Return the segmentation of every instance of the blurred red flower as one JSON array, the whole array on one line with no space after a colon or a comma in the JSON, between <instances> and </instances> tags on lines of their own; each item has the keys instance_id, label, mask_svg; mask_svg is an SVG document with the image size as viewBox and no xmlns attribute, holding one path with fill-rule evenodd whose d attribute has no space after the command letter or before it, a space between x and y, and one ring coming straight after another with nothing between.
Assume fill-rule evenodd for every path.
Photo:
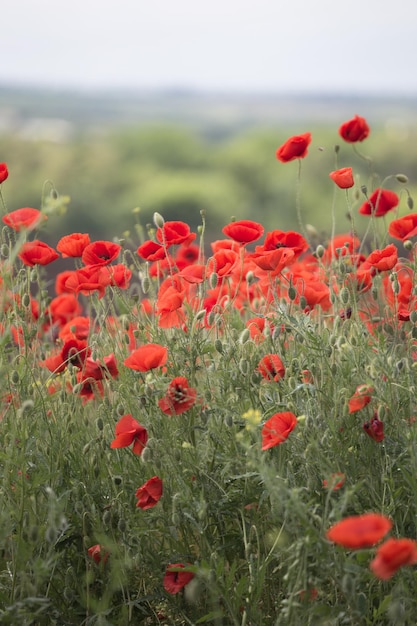
<instances>
[{"instance_id":1,"label":"blurred red flower","mask_svg":"<svg viewBox=\"0 0 417 626\"><path fill-rule=\"evenodd\" d=\"M345 474L341 472L337 472L332 474L328 480L324 479L322 483L324 488L327 488L333 491L339 490L344 484L345 482Z\"/></svg>"},{"instance_id":2,"label":"blurred red flower","mask_svg":"<svg viewBox=\"0 0 417 626\"><path fill-rule=\"evenodd\" d=\"M18 256L24 264L32 267L36 265L47 265L59 258L59 254L55 250L45 243L39 240L35 240L31 242L25 242L22 246L18 255Z\"/></svg>"},{"instance_id":3,"label":"blurred red flower","mask_svg":"<svg viewBox=\"0 0 417 626\"><path fill-rule=\"evenodd\" d=\"M285 373L285 368L280 358L277 354L266 354L260 361L258 365L257 369L260 373L264 379L277 382L284 377Z\"/></svg>"},{"instance_id":4,"label":"blurred red flower","mask_svg":"<svg viewBox=\"0 0 417 626\"><path fill-rule=\"evenodd\" d=\"M194 577L194 573L187 571L183 571L187 566L181 563L177 563L175 564L170 564L167 566L163 581L163 585L165 590L172 595L176 594L184 588Z\"/></svg>"},{"instance_id":5,"label":"blurred red flower","mask_svg":"<svg viewBox=\"0 0 417 626\"><path fill-rule=\"evenodd\" d=\"M282 412L275 414L265 422L262 428L262 450L266 450L284 442L297 424L297 418L292 412Z\"/></svg>"},{"instance_id":6,"label":"blurred red flower","mask_svg":"<svg viewBox=\"0 0 417 626\"><path fill-rule=\"evenodd\" d=\"M24 229L32 230L38 226L41 222L46 220L47 216L36 209L28 207L25 207L14 211L3 216L2 221L8 226L14 230L17 231Z\"/></svg>"},{"instance_id":7,"label":"blurred red flower","mask_svg":"<svg viewBox=\"0 0 417 626\"><path fill-rule=\"evenodd\" d=\"M136 506L144 510L154 507L158 502L162 495L163 491L163 485L162 480L158 476L154 476L147 481L142 486L138 488L135 495L138 500Z\"/></svg>"},{"instance_id":8,"label":"blurred red flower","mask_svg":"<svg viewBox=\"0 0 417 626\"><path fill-rule=\"evenodd\" d=\"M103 550L103 549L100 544L96 544L92 546L87 550L87 551L90 558L92 558L99 565L102 561L104 565L107 561L109 557L109 553Z\"/></svg>"},{"instance_id":9,"label":"blurred red flower","mask_svg":"<svg viewBox=\"0 0 417 626\"><path fill-rule=\"evenodd\" d=\"M73 233L63 237L58 241L57 245L57 249L61 254L63 258L70 257L76 258L81 257L86 246L90 244L90 238L88 234L77 233Z\"/></svg>"},{"instance_id":10,"label":"blurred red flower","mask_svg":"<svg viewBox=\"0 0 417 626\"><path fill-rule=\"evenodd\" d=\"M187 378L183 377L175 377L170 383L166 395L158 401L158 405L163 412L169 415L180 414L190 409L195 403L197 394L196 389L189 386Z\"/></svg>"},{"instance_id":11,"label":"blurred red flower","mask_svg":"<svg viewBox=\"0 0 417 626\"><path fill-rule=\"evenodd\" d=\"M353 175L351 167L345 167L330 173L329 176L335 183L339 188L344 189L350 188L354 186L354 182Z\"/></svg>"},{"instance_id":12,"label":"blurred red flower","mask_svg":"<svg viewBox=\"0 0 417 626\"><path fill-rule=\"evenodd\" d=\"M5 163L0 163L0 184L4 182L8 177L9 173L8 172L7 164Z\"/></svg>"},{"instance_id":13,"label":"blurred red flower","mask_svg":"<svg viewBox=\"0 0 417 626\"><path fill-rule=\"evenodd\" d=\"M375 217L379 217L383 216L398 205L399 201L398 195L394 192L390 190L385 190L378 187L371 195L367 201L365 201L359 209L359 213L362 215L374 215Z\"/></svg>"},{"instance_id":14,"label":"blurred red flower","mask_svg":"<svg viewBox=\"0 0 417 626\"><path fill-rule=\"evenodd\" d=\"M417 213L412 213L392 221L389 225L388 229L388 233L393 237L397 239L404 241L413 237L417 235Z\"/></svg>"},{"instance_id":15,"label":"blurred red flower","mask_svg":"<svg viewBox=\"0 0 417 626\"><path fill-rule=\"evenodd\" d=\"M136 371L145 372L162 366L166 364L168 356L167 348L158 344L150 343L140 347L135 350L125 359L124 364L127 367Z\"/></svg>"},{"instance_id":16,"label":"blurred red flower","mask_svg":"<svg viewBox=\"0 0 417 626\"><path fill-rule=\"evenodd\" d=\"M339 134L346 142L351 143L360 142L367 138L369 134L370 130L365 118L355 115L352 119L345 122L340 126L339 130Z\"/></svg>"},{"instance_id":17,"label":"blurred red flower","mask_svg":"<svg viewBox=\"0 0 417 626\"><path fill-rule=\"evenodd\" d=\"M415 540L409 539L399 539L391 538L386 541L377 549L375 558L370 562L370 568L375 576L380 579L386 580L392 577L401 566L417 564L417 544Z\"/></svg>"},{"instance_id":18,"label":"blurred red flower","mask_svg":"<svg viewBox=\"0 0 417 626\"><path fill-rule=\"evenodd\" d=\"M280 162L285 163L296 159L303 158L307 155L308 147L311 142L311 133L308 132L301 135L291 137L282 145L276 150L276 157Z\"/></svg>"},{"instance_id":19,"label":"blurred red flower","mask_svg":"<svg viewBox=\"0 0 417 626\"><path fill-rule=\"evenodd\" d=\"M337 544L350 549L358 549L371 547L380 541L389 531L392 527L392 521L385 516L377 513L369 513L361 515L348 517L336 523L327 531L326 536L329 540Z\"/></svg>"},{"instance_id":20,"label":"blurred red flower","mask_svg":"<svg viewBox=\"0 0 417 626\"><path fill-rule=\"evenodd\" d=\"M258 239L263 235L264 229L262 225L256 222L249 220L234 221L225 226L222 230L223 233L238 243L243 244L250 243Z\"/></svg>"},{"instance_id":21,"label":"blurred red flower","mask_svg":"<svg viewBox=\"0 0 417 626\"><path fill-rule=\"evenodd\" d=\"M129 447L133 442L133 453L140 456L147 443L148 437L147 430L133 418L131 414L127 414L120 418L115 427L115 438L110 445L111 449Z\"/></svg>"},{"instance_id":22,"label":"blurred red flower","mask_svg":"<svg viewBox=\"0 0 417 626\"><path fill-rule=\"evenodd\" d=\"M384 425L382 421L378 419L378 415L376 412L370 421L363 424L363 428L367 435L377 442L383 441L384 437Z\"/></svg>"},{"instance_id":23,"label":"blurred red flower","mask_svg":"<svg viewBox=\"0 0 417 626\"><path fill-rule=\"evenodd\" d=\"M353 413L358 411L365 407L371 401L371 397L375 389L371 386L366 384L362 384L356 387L355 393L352 396L349 401L349 413Z\"/></svg>"}]
</instances>

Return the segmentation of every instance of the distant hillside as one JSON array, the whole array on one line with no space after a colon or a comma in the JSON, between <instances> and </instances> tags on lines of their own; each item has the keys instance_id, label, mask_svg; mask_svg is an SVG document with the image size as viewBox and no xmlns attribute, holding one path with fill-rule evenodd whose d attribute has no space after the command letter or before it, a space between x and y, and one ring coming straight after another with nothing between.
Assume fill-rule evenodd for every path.
<instances>
[{"instance_id":1,"label":"distant hillside","mask_svg":"<svg viewBox=\"0 0 417 626\"><path fill-rule=\"evenodd\" d=\"M55 136L61 141L78 130L95 129L117 125L127 125L151 122L171 122L185 124L199 129L208 134L228 134L253 126L294 126L304 123L329 123L336 124L357 113L370 118L375 123L379 121L399 121L417 126L417 97L401 98L382 96L334 95L328 94L307 95L299 94L236 94L182 91L122 91L68 91L0 86L0 132L18 132L29 138L36 133Z\"/></svg>"}]
</instances>

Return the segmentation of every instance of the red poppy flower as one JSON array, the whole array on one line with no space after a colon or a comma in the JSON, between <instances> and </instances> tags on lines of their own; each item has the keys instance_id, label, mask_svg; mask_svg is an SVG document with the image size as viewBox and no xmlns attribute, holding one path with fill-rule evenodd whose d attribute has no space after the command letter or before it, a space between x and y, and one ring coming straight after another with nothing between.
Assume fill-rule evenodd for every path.
<instances>
[{"instance_id":1,"label":"red poppy flower","mask_svg":"<svg viewBox=\"0 0 417 626\"><path fill-rule=\"evenodd\" d=\"M340 189L345 189L353 187L354 183L353 175L351 167L347 167L331 172L329 176L335 183Z\"/></svg>"},{"instance_id":2,"label":"red poppy flower","mask_svg":"<svg viewBox=\"0 0 417 626\"><path fill-rule=\"evenodd\" d=\"M200 247L196 244L192 244L187 246L185 245L179 247L175 256L175 263L177 267L180 271L186 267L190 266L195 263L200 259Z\"/></svg>"},{"instance_id":3,"label":"red poppy flower","mask_svg":"<svg viewBox=\"0 0 417 626\"><path fill-rule=\"evenodd\" d=\"M183 279L188 283L193 284L198 284L203 282L205 278L206 266L199 264L193 264L195 265L190 265L183 268L177 275Z\"/></svg>"},{"instance_id":4,"label":"red poppy flower","mask_svg":"<svg viewBox=\"0 0 417 626\"><path fill-rule=\"evenodd\" d=\"M54 261L59 258L59 254L55 250L45 243L39 240L35 240L31 242L25 242L22 246L18 255L24 264L32 267L36 265L46 265Z\"/></svg>"},{"instance_id":5,"label":"red poppy flower","mask_svg":"<svg viewBox=\"0 0 417 626\"><path fill-rule=\"evenodd\" d=\"M158 502L162 495L163 491L163 485L162 480L157 476L153 476L155 477L150 478L146 483L137 489L136 493L136 497L138 500L136 506L144 510L154 507Z\"/></svg>"},{"instance_id":6,"label":"red poppy flower","mask_svg":"<svg viewBox=\"0 0 417 626\"><path fill-rule=\"evenodd\" d=\"M101 298L104 296L106 288L109 284L110 277L107 275L101 272L103 265L89 265L72 272L68 275L62 288L69 292L81 293L84 295L89 295L95 291L99 292L97 297Z\"/></svg>"},{"instance_id":7,"label":"red poppy flower","mask_svg":"<svg viewBox=\"0 0 417 626\"><path fill-rule=\"evenodd\" d=\"M404 241L413 237L417 235L417 213L412 213L414 214L409 214L395 220L394 220L389 224L388 231L391 236L397 239Z\"/></svg>"},{"instance_id":8,"label":"red poppy flower","mask_svg":"<svg viewBox=\"0 0 417 626\"><path fill-rule=\"evenodd\" d=\"M371 195L367 201L359 208L359 213L362 215L373 215L376 217L384 216L388 212L397 206L399 202L399 198L397 194L390 190L385 190L378 187Z\"/></svg>"},{"instance_id":9,"label":"red poppy flower","mask_svg":"<svg viewBox=\"0 0 417 626\"><path fill-rule=\"evenodd\" d=\"M66 364L71 363L72 365L81 369L83 367L85 360L91 353L91 348L89 348L86 341L71 337L65 343L61 351L61 355L62 359Z\"/></svg>"},{"instance_id":10,"label":"red poppy flower","mask_svg":"<svg viewBox=\"0 0 417 626\"><path fill-rule=\"evenodd\" d=\"M264 379L277 382L284 377L285 373L285 368L280 358L277 354L266 354L260 361L256 370L259 371Z\"/></svg>"},{"instance_id":11,"label":"red poppy flower","mask_svg":"<svg viewBox=\"0 0 417 626\"><path fill-rule=\"evenodd\" d=\"M398 260L398 252L396 246L393 244L389 244L382 250L377 249L372 252L366 259L364 263L368 264L374 268L374 269L382 272L383 271L391 270L396 264Z\"/></svg>"},{"instance_id":12,"label":"red poppy flower","mask_svg":"<svg viewBox=\"0 0 417 626\"><path fill-rule=\"evenodd\" d=\"M194 573L187 571L183 571L187 566L181 563L177 563L175 564L170 564L167 566L163 581L163 585L165 590L172 595L176 594L184 588L194 577Z\"/></svg>"},{"instance_id":13,"label":"red poppy flower","mask_svg":"<svg viewBox=\"0 0 417 626\"><path fill-rule=\"evenodd\" d=\"M346 142L351 143L360 142L367 138L369 134L370 130L365 118L355 115L352 119L345 122L340 126L339 130L339 134Z\"/></svg>"},{"instance_id":14,"label":"red poppy flower","mask_svg":"<svg viewBox=\"0 0 417 626\"><path fill-rule=\"evenodd\" d=\"M291 264L291 263L295 257L294 251L290 248L284 248L284 247L272 250L265 250L265 246L257 246L254 253L247 256L256 266L265 271L271 272L271 276L275 276L282 272L284 268Z\"/></svg>"},{"instance_id":15,"label":"red poppy flower","mask_svg":"<svg viewBox=\"0 0 417 626\"><path fill-rule=\"evenodd\" d=\"M7 164L5 163L0 163L0 184L4 182L8 177L9 173L8 172Z\"/></svg>"},{"instance_id":16,"label":"red poppy flower","mask_svg":"<svg viewBox=\"0 0 417 626\"><path fill-rule=\"evenodd\" d=\"M55 293L58 295L70 293L72 291L65 287L66 280L72 276L74 270L67 270L56 274L55 281Z\"/></svg>"},{"instance_id":17,"label":"red poppy flower","mask_svg":"<svg viewBox=\"0 0 417 626\"><path fill-rule=\"evenodd\" d=\"M171 415L177 415L187 411L195 404L197 394L196 389L189 387L187 378L183 377L175 377L170 383L166 395L158 401L159 408L166 414Z\"/></svg>"},{"instance_id":18,"label":"red poppy flower","mask_svg":"<svg viewBox=\"0 0 417 626\"><path fill-rule=\"evenodd\" d=\"M379 414L375 413L371 420L363 424L363 428L367 435L371 437L374 441L379 442L383 441L384 437L384 425L382 421L378 419L378 415Z\"/></svg>"},{"instance_id":19,"label":"red poppy flower","mask_svg":"<svg viewBox=\"0 0 417 626\"><path fill-rule=\"evenodd\" d=\"M124 364L127 367L136 371L145 372L166 365L168 354L167 348L158 344L150 343L140 347L135 350L125 359Z\"/></svg>"},{"instance_id":20,"label":"red poppy flower","mask_svg":"<svg viewBox=\"0 0 417 626\"><path fill-rule=\"evenodd\" d=\"M181 221L168 221L164 223L162 228L158 228L156 232L156 239L162 244L167 247L180 244L189 245L196 239L196 233L191 233L189 225Z\"/></svg>"},{"instance_id":21,"label":"red poppy flower","mask_svg":"<svg viewBox=\"0 0 417 626\"><path fill-rule=\"evenodd\" d=\"M362 384L356 387L355 392L349 401L349 413L353 413L360 410L370 403L372 395L374 391L374 389L371 385Z\"/></svg>"},{"instance_id":22,"label":"red poppy flower","mask_svg":"<svg viewBox=\"0 0 417 626\"><path fill-rule=\"evenodd\" d=\"M250 333L251 338L256 341L263 341L265 338L263 333L265 328L266 322L266 317L255 317L247 320L246 324L246 328L248 328Z\"/></svg>"},{"instance_id":23,"label":"red poppy flower","mask_svg":"<svg viewBox=\"0 0 417 626\"><path fill-rule=\"evenodd\" d=\"M211 275L212 273L216 273L221 278L231 275L235 269L239 261L239 255L232 249L221 249L209 258L207 265L207 275Z\"/></svg>"},{"instance_id":24,"label":"red poppy flower","mask_svg":"<svg viewBox=\"0 0 417 626\"><path fill-rule=\"evenodd\" d=\"M391 538L386 541L377 549L375 558L370 562L370 568L375 576L380 579L386 580L392 577L400 567L417 563L417 544L415 540L409 539L399 539Z\"/></svg>"},{"instance_id":25,"label":"red poppy flower","mask_svg":"<svg viewBox=\"0 0 417 626\"><path fill-rule=\"evenodd\" d=\"M130 282L132 274L131 270L127 266L122 263L112 265L106 265L101 267L99 275L104 283L109 286L116 287L120 289L128 289Z\"/></svg>"},{"instance_id":26,"label":"red poppy flower","mask_svg":"<svg viewBox=\"0 0 417 626\"><path fill-rule=\"evenodd\" d=\"M305 238L299 233L295 231L287 231L275 230L267 233L264 244L265 250L274 250L284 248L293 250L295 257L298 257L307 250L309 246Z\"/></svg>"},{"instance_id":27,"label":"red poppy flower","mask_svg":"<svg viewBox=\"0 0 417 626\"><path fill-rule=\"evenodd\" d=\"M24 229L32 230L38 226L41 222L46 220L47 216L36 209L28 207L25 207L14 211L3 216L2 221L8 226L14 230L17 231Z\"/></svg>"},{"instance_id":28,"label":"red poppy flower","mask_svg":"<svg viewBox=\"0 0 417 626\"><path fill-rule=\"evenodd\" d=\"M115 242L105 241L96 241L87 245L84 249L82 255L82 262L86 265L108 265L117 258L121 250L121 246Z\"/></svg>"},{"instance_id":29,"label":"red poppy flower","mask_svg":"<svg viewBox=\"0 0 417 626\"><path fill-rule=\"evenodd\" d=\"M166 256L166 252L164 246L156 242L151 240L147 240L142 244L138 247L137 252L138 256L150 262L163 260Z\"/></svg>"},{"instance_id":30,"label":"red poppy flower","mask_svg":"<svg viewBox=\"0 0 417 626\"><path fill-rule=\"evenodd\" d=\"M323 487L331 490L334 491L338 490L344 485L345 481L345 474L341 472L335 472L337 473L333 473L330 477L329 480L325 479L322 481Z\"/></svg>"},{"instance_id":31,"label":"red poppy flower","mask_svg":"<svg viewBox=\"0 0 417 626\"><path fill-rule=\"evenodd\" d=\"M76 297L72 294L65 293L57 296L52 299L45 312L52 324L58 324L62 326L76 316L80 315L82 311L82 308Z\"/></svg>"},{"instance_id":32,"label":"red poppy flower","mask_svg":"<svg viewBox=\"0 0 417 626\"><path fill-rule=\"evenodd\" d=\"M100 562L106 563L109 557L109 553L103 550L99 543L94 545L87 549L87 551L90 558L91 558L98 564L102 563Z\"/></svg>"},{"instance_id":33,"label":"red poppy flower","mask_svg":"<svg viewBox=\"0 0 417 626\"><path fill-rule=\"evenodd\" d=\"M145 447L148 439L148 434L146 429L133 418L131 414L127 414L120 418L115 427L115 438L110 445L111 449L129 447L133 442L133 454L140 455Z\"/></svg>"},{"instance_id":34,"label":"red poppy flower","mask_svg":"<svg viewBox=\"0 0 417 626\"><path fill-rule=\"evenodd\" d=\"M291 412L283 412L275 414L265 422L262 428L262 451L267 450L284 442L295 427L297 423L297 417Z\"/></svg>"},{"instance_id":35,"label":"red poppy flower","mask_svg":"<svg viewBox=\"0 0 417 626\"><path fill-rule=\"evenodd\" d=\"M89 357L85 360L83 368L83 374L85 378L92 378L97 381L110 377L117 378L119 373L116 360L114 354L111 354L103 358L103 362L93 359Z\"/></svg>"},{"instance_id":36,"label":"red poppy flower","mask_svg":"<svg viewBox=\"0 0 417 626\"><path fill-rule=\"evenodd\" d=\"M90 243L90 238L88 234L77 233L73 233L63 237L58 241L57 245L57 249L61 254L64 258L69 257L77 258L82 256L84 250Z\"/></svg>"},{"instance_id":37,"label":"red poppy flower","mask_svg":"<svg viewBox=\"0 0 417 626\"><path fill-rule=\"evenodd\" d=\"M263 235L264 229L262 225L250 220L243 220L232 222L225 226L222 230L223 233L238 243L243 244L250 243L258 239Z\"/></svg>"},{"instance_id":38,"label":"red poppy flower","mask_svg":"<svg viewBox=\"0 0 417 626\"><path fill-rule=\"evenodd\" d=\"M301 135L291 137L282 145L276 150L276 158L281 162L285 163L299 158L303 158L307 155L308 147L311 142L311 133L308 132Z\"/></svg>"},{"instance_id":39,"label":"red poppy flower","mask_svg":"<svg viewBox=\"0 0 417 626\"><path fill-rule=\"evenodd\" d=\"M336 523L327 531L326 535L327 539L344 547L351 549L369 548L379 542L389 531L392 527L392 521L385 516L377 513L368 513L361 515L348 517Z\"/></svg>"}]
</instances>

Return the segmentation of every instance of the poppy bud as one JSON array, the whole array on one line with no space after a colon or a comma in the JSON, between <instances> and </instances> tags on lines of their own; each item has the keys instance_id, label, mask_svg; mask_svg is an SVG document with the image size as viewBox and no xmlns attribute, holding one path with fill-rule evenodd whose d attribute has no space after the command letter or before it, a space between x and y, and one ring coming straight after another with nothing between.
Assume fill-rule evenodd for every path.
<instances>
[{"instance_id":1,"label":"poppy bud","mask_svg":"<svg viewBox=\"0 0 417 626\"><path fill-rule=\"evenodd\" d=\"M340 292L340 297L341 301L345 304L348 304L350 297L349 290L346 288L342 288Z\"/></svg>"},{"instance_id":2,"label":"poppy bud","mask_svg":"<svg viewBox=\"0 0 417 626\"><path fill-rule=\"evenodd\" d=\"M297 295L296 289L291 285L288 290L288 296L291 301L295 300L295 299Z\"/></svg>"},{"instance_id":3,"label":"poppy bud","mask_svg":"<svg viewBox=\"0 0 417 626\"><path fill-rule=\"evenodd\" d=\"M158 228L162 228L165 222L163 217L158 212L154 212L153 217L153 221L156 227Z\"/></svg>"},{"instance_id":4,"label":"poppy bud","mask_svg":"<svg viewBox=\"0 0 417 626\"><path fill-rule=\"evenodd\" d=\"M397 174L396 176L396 180L401 183L407 183L408 181L408 177L406 175L402 174Z\"/></svg>"},{"instance_id":5,"label":"poppy bud","mask_svg":"<svg viewBox=\"0 0 417 626\"><path fill-rule=\"evenodd\" d=\"M249 340L250 336L250 332L248 328L245 328L240 335L239 339L239 343L242 344L244 344Z\"/></svg>"},{"instance_id":6,"label":"poppy bud","mask_svg":"<svg viewBox=\"0 0 417 626\"><path fill-rule=\"evenodd\" d=\"M215 289L218 283L218 277L217 273L213 272L210 276L209 280L210 286L213 289Z\"/></svg>"},{"instance_id":7,"label":"poppy bud","mask_svg":"<svg viewBox=\"0 0 417 626\"><path fill-rule=\"evenodd\" d=\"M1 254L3 257L7 257L9 254L9 248L7 244L3 244L0 249L1 253Z\"/></svg>"},{"instance_id":8,"label":"poppy bud","mask_svg":"<svg viewBox=\"0 0 417 626\"><path fill-rule=\"evenodd\" d=\"M221 354L223 353L223 345L220 339L216 339L214 345L216 350Z\"/></svg>"},{"instance_id":9,"label":"poppy bud","mask_svg":"<svg viewBox=\"0 0 417 626\"><path fill-rule=\"evenodd\" d=\"M143 450L142 453L141 458L144 463L146 463L152 461L152 456L153 458L152 452L150 448L146 446Z\"/></svg>"},{"instance_id":10,"label":"poppy bud","mask_svg":"<svg viewBox=\"0 0 417 626\"><path fill-rule=\"evenodd\" d=\"M31 303L31 299L29 295L30 294L24 293L22 299L22 305L26 308L28 308L29 307Z\"/></svg>"},{"instance_id":11,"label":"poppy bud","mask_svg":"<svg viewBox=\"0 0 417 626\"><path fill-rule=\"evenodd\" d=\"M407 199L407 205L410 210L412 210L414 206L414 202L412 197L410 196L408 196Z\"/></svg>"}]
</instances>

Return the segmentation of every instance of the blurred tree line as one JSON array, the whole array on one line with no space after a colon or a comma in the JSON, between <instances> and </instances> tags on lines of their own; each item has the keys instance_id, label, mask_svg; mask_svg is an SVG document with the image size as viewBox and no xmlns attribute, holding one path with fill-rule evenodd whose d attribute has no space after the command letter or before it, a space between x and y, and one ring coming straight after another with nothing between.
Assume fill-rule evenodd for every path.
<instances>
[{"instance_id":1,"label":"blurred tree line","mask_svg":"<svg viewBox=\"0 0 417 626\"><path fill-rule=\"evenodd\" d=\"M130 127L116 127L98 132L79 132L66 142L32 141L6 134L0 137L0 160L8 163L10 175L2 189L9 211L26 206L40 208L52 193L70 197L67 213L50 217L46 236L52 244L62 235L72 232L88 232L93 239L110 239L132 230L137 219L145 227L156 210L167 220L184 220L195 230L201 222L201 211L205 211L208 241L223 237L220 229L232 218L260 220L266 229L298 230L296 203L299 196L303 223L314 225L322 241L330 234L332 207L334 202L337 232L349 231L345 193L335 188L327 173L339 167L352 166L357 178L355 190L351 196L354 200L353 211L364 201L360 186L376 187L386 175L404 173L410 178L409 191L415 187L417 168L417 128L409 128L401 133L387 127L373 128L368 140L356 147L360 152L373 158L375 164L357 154L354 146L342 143L335 127L257 127L231 135L210 135L188 126L150 124ZM313 138L308 157L301 162L301 179L298 180L299 161L282 164L275 159L275 151L290 135L311 131ZM358 231L363 230L367 218L355 218ZM399 192L400 186L391 180L387 186ZM406 211L405 196L401 203L401 214ZM133 210L139 206L139 218ZM335 145L341 148L336 156Z\"/></svg>"}]
</instances>

